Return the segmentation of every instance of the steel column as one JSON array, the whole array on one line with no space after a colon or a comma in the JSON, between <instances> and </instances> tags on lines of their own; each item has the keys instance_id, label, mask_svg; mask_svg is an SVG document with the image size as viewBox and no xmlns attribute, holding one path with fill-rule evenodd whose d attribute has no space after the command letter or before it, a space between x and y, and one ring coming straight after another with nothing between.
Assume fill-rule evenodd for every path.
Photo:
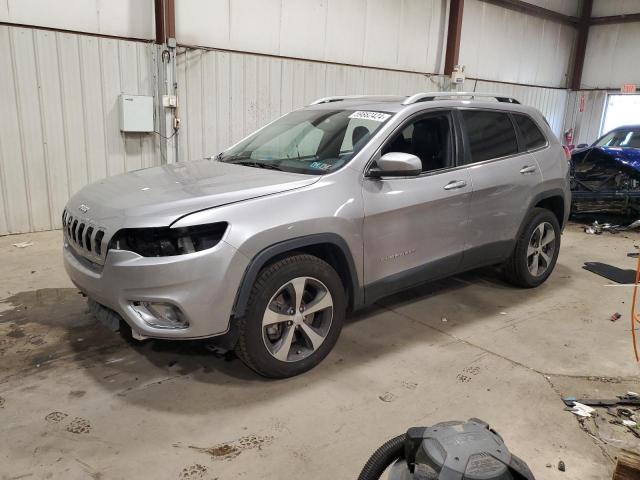
<instances>
[{"instance_id":1,"label":"steel column","mask_svg":"<svg viewBox=\"0 0 640 480\"><path fill-rule=\"evenodd\" d=\"M446 47L444 75L451 75L454 67L458 63L461 37L463 12L464 6L464 0L450 0L447 40Z\"/></svg>"},{"instance_id":2,"label":"steel column","mask_svg":"<svg viewBox=\"0 0 640 480\"><path fill-rule=\"evenodd\" d=\"M578 24L578 30L575 53L572 68L571 76L569 86L573 90L579 90L581 82L589 31L593 0L583 0L580 20Z\"/></svg>"}]
</instances>

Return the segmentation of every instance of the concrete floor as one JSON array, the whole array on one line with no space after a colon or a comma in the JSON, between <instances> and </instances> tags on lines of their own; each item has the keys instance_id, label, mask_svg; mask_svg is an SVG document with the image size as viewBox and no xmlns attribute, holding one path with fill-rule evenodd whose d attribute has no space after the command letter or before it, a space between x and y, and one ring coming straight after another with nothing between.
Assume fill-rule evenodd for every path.
<instances>
[{"instance_id":1,"label":"concrete floor","mask_svg":"<svg viewBox=\"0 0 640 480\"><path fill-rule=\"evenodd\" d=\"M61 265L60 232L0 237L0 478L188 479L354 479L371 452L387 439L415 426L453 419L483 418L501 433L511 451L526 461L538 479L605 479L611 477L616 446L640 447L632 435L605 443L587 433L559 399L566 394L604 397L640 389L639 369L633 358L629 332L630 288L602 286L608 281L580 268L585 261L598 261L632 269L635 261L626 256L640 240L638 234L587 236L574 224L565 232L559 262L549 282L534 291L508 287L491 268L409 290L350 318L334 351L319 367L302 376L284 381L268 381L254 375L240 361L218 358L196 343L150 342L134 347L101 326L86 311L85 301L70 284ZM623 317L614 324L607 319L618 310ZM24 240L34 244L24 249L11 246ZM566 473L556 470L560 458L566 463Z\"/></svg>"}]
</instances>

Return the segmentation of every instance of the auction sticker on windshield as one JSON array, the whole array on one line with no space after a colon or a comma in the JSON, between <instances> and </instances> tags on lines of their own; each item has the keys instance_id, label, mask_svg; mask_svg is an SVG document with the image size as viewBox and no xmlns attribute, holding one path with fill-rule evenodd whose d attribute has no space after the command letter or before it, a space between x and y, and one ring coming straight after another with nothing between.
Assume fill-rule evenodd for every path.
<instances>
[{"instance_id":1,"label":"auction sticker on windshield","mask_svg":"<svg viewBox=\"0 0 640 480\"><path fill-rule=\"evenodd\" d=\"M392 115L388 114L379 112L367 111L356 111L348 117L351 119L362 119L371 120L379 122L383 122L388 119Z\"/></svg>"}]
</instances>

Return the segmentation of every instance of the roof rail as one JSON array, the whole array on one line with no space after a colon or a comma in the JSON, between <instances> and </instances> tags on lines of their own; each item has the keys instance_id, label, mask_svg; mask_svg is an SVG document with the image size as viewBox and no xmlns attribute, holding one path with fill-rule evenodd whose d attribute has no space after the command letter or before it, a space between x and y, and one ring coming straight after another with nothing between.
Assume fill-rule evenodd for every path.
<instances>
[{"instance_id":1,"label":"roof rail","mask_svg":"<svg viewBox=\"0 0 640 480\"><path fill-rule=\"evenodd\" d=\"M352 99L365 98L382 98L397 97L397 95L344 95L340 96L331 96L320 98L309 104L312 105L316 105L326 103L336 102L344 100Z\"/></svg>"},{"instance_id":2,"label":"roof rail","mask_svg":"<svg viewBox=\"0 0 640 480\"><path fill-rule=\"evenodd\" d=\"M420 102L436 100L436 98L443 97L469 97L473 98L480 97L485 97L494 98L499 102L505 103L520 104L519 101L512 97L499 94L472 92L459 92L431 92L419 93L411 96L402 102L403 105L408 105Z\"/></svg>"}]
</instances>

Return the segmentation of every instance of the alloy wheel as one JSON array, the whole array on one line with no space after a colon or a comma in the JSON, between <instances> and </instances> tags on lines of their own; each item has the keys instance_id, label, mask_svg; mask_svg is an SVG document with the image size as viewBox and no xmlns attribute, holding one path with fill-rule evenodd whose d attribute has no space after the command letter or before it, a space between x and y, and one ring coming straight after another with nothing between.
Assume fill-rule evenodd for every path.
<instances>
[{"instance_id":1,"label":"alloy wheel","mask_svg":"<svg viewBox=\"0 0 640 480\"><path fill-rule=\"evenodd\" d=\"M262 323L262 332L264 344L271 355L278 360L286 362L294 362L299 361L309 356L321 346L330 330L333 317L333 299L329 290L321 281L312 277L297 277L282 285L271 298L264 313Z\"/></svg>"},{"instance_id":2,"label":"alloy wheel","mask_svg":"<svg viewBox=\"0 0 640 480\"><path fill-rule=\"evenodd\" d=\"M549 268L554 257L556 245L556 239L553 227L549 222L543 222L536 227L531 235L527 250L527 264L529 272L535 277L543 275Z\"/></svg>"}]
</instances>

